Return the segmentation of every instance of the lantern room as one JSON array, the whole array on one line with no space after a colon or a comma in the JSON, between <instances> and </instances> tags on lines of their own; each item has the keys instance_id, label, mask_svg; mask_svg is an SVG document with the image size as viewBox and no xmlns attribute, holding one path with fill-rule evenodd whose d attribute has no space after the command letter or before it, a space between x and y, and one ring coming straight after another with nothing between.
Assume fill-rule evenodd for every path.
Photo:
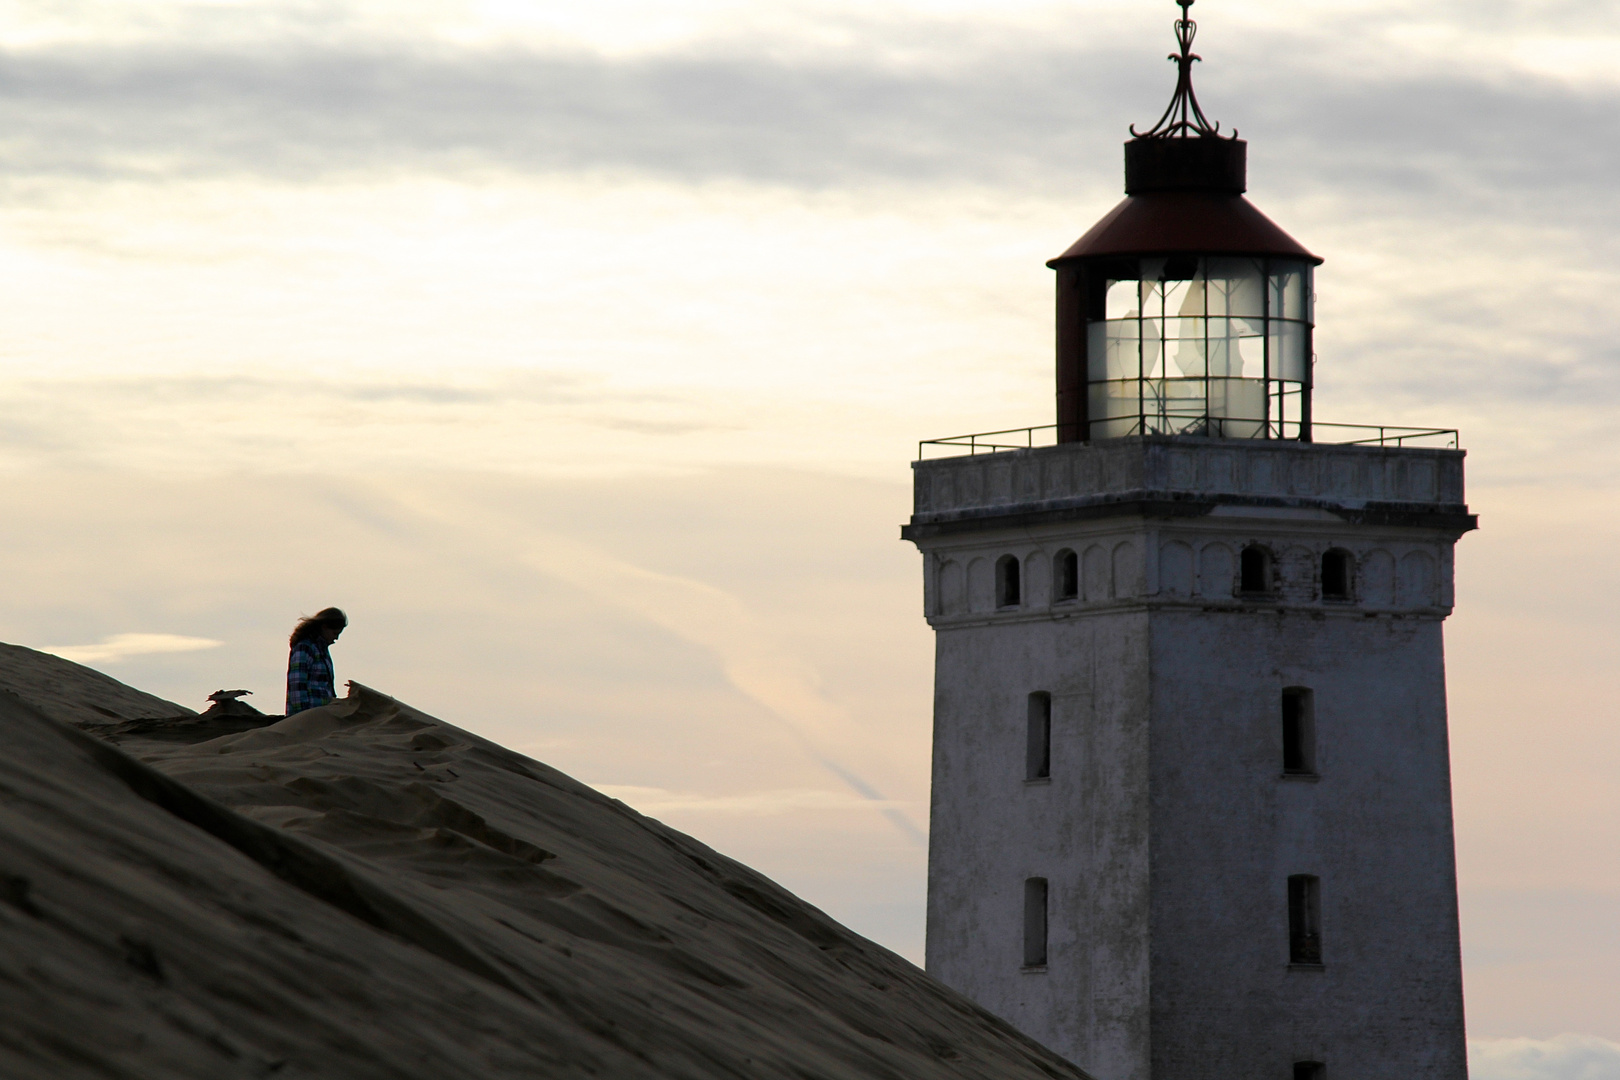
<instances>
[{"instance_id":1,"label":"lantern room","mask_svg":"<svg viewBox=\"0 0 1620 1080\"><path fill-rule=\"evenodd\" d=\"M1193 0L1178 0L1178 85L1170 105L1154 127L1125 143L1125 200L1049 265L1057 272L1057 368L1058 442L1072 442L1140 435L1185 435L1253 439L1311 440L1312 270L1320 261L1246 200L1246 143L1206 120L1191 86L1192 44L1197 25L1186 15Z\"/></svg>"}]
</instances>

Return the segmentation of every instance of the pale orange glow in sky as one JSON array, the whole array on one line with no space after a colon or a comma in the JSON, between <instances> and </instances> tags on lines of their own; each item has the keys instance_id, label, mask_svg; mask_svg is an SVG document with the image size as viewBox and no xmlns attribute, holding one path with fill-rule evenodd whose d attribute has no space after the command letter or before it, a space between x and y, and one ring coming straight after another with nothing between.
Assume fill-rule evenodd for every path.
<instances>
[{"instance_id":1,"label":"pale orange glow in sky","mask_svg":"<svg viewBox=\"0 0 1620 1080\"><path fill-rule=\"evenodd\" d=\"M1169 0L1079 0L1075 3L399 2L148 1L0 5L0 363L1 639L74 650L113 675L195 707L218 688L249 687L274 712L287 633L298 614L338 603L354 621L335 653L341 678L355 678L552 763L759 867L862 932L920 960L928 756L931 656L915 552L898 541L918 439L1051 421L1051 277L1044 265L1119 199L1125 125L1154 119L1171 90ZM1448 648L1468 999L1479 1080L1620 1076L1620 726L1609 685L1620 578L1620 444L1609 429L1620 400L1620 215L1609 192L1620 167L1620 9L1598 3L1199 0L1199 93L1207 112L1249 139L1251 198L1319 255L1318 416L1328 420L1460 427L1481 531L1463 539Z\"/></svg>"}]
</instances>

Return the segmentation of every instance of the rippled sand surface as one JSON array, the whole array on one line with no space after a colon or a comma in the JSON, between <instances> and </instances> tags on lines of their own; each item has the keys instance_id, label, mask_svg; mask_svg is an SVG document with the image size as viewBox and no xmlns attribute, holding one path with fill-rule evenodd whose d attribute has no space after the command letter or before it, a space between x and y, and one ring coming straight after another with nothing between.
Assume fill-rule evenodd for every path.
<instances>
[{"instance_id":1,"label":"rippled sand surface","mask_svg":"<svg viewBox=\"0 0 1620 1080\"><path fill-rule=\"evenodd\" d=\"M465 1078L522 1077L821 1078L1080 1077L1084 1074L881 947L858 936L757 873L543 765L358 685L345 700L280 721L244 710L200 716L59 658L3 645L0 659L0 1077L13 1078L201 1077Z\"/></svg>"}]
</instances>

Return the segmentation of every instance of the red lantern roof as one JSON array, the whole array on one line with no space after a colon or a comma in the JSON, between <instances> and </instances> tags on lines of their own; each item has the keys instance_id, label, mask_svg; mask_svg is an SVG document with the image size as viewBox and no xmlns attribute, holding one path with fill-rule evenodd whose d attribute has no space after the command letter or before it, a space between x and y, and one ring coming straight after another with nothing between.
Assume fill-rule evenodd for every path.
<instances>
[{"instance_id":1,"label":"red lantern roof","mask_svg":"<svg viewBox=\"0 0 1620 1080\"><path fill-rule=\"evenodd\" d=\"M1319 265L1323 260L1303 247L1239 193L1181 190L1177 191L1153 191L1130 195L1097 223L1060 256L1047 264L1053 267L1070 260L1097 256L1154 255L1189 253L1214 255L1252 255L1300 258Z\"/></svg>"}]
</instances>

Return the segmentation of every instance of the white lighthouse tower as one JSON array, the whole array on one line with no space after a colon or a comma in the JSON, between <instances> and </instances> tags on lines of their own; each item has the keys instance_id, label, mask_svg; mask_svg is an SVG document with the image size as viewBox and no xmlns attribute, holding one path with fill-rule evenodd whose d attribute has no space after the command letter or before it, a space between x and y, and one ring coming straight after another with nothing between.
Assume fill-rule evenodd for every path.
<instances>
[{"instance_id":1,"label":"white lighthouse tower","mask_svg":"<svg viewBox=\"0 0 1620 1080\"><path fill-rule=\"evenodd\" d=\"M937 644L927 969L1104 1080L1466 1080L1441 622L1452 609L1453 544L1472 527L1455 433L1312 423L1312 255L1245 200L1245 144L1207 123L1191 90L1192 0L1181 0L1179 86L1160 124L1126 143L1126 199L1051 265L1057 272L1057 425L933 442L915 465L915 513L904 532L924 553L926 610Z\"/></svg>"}]
</instances>

